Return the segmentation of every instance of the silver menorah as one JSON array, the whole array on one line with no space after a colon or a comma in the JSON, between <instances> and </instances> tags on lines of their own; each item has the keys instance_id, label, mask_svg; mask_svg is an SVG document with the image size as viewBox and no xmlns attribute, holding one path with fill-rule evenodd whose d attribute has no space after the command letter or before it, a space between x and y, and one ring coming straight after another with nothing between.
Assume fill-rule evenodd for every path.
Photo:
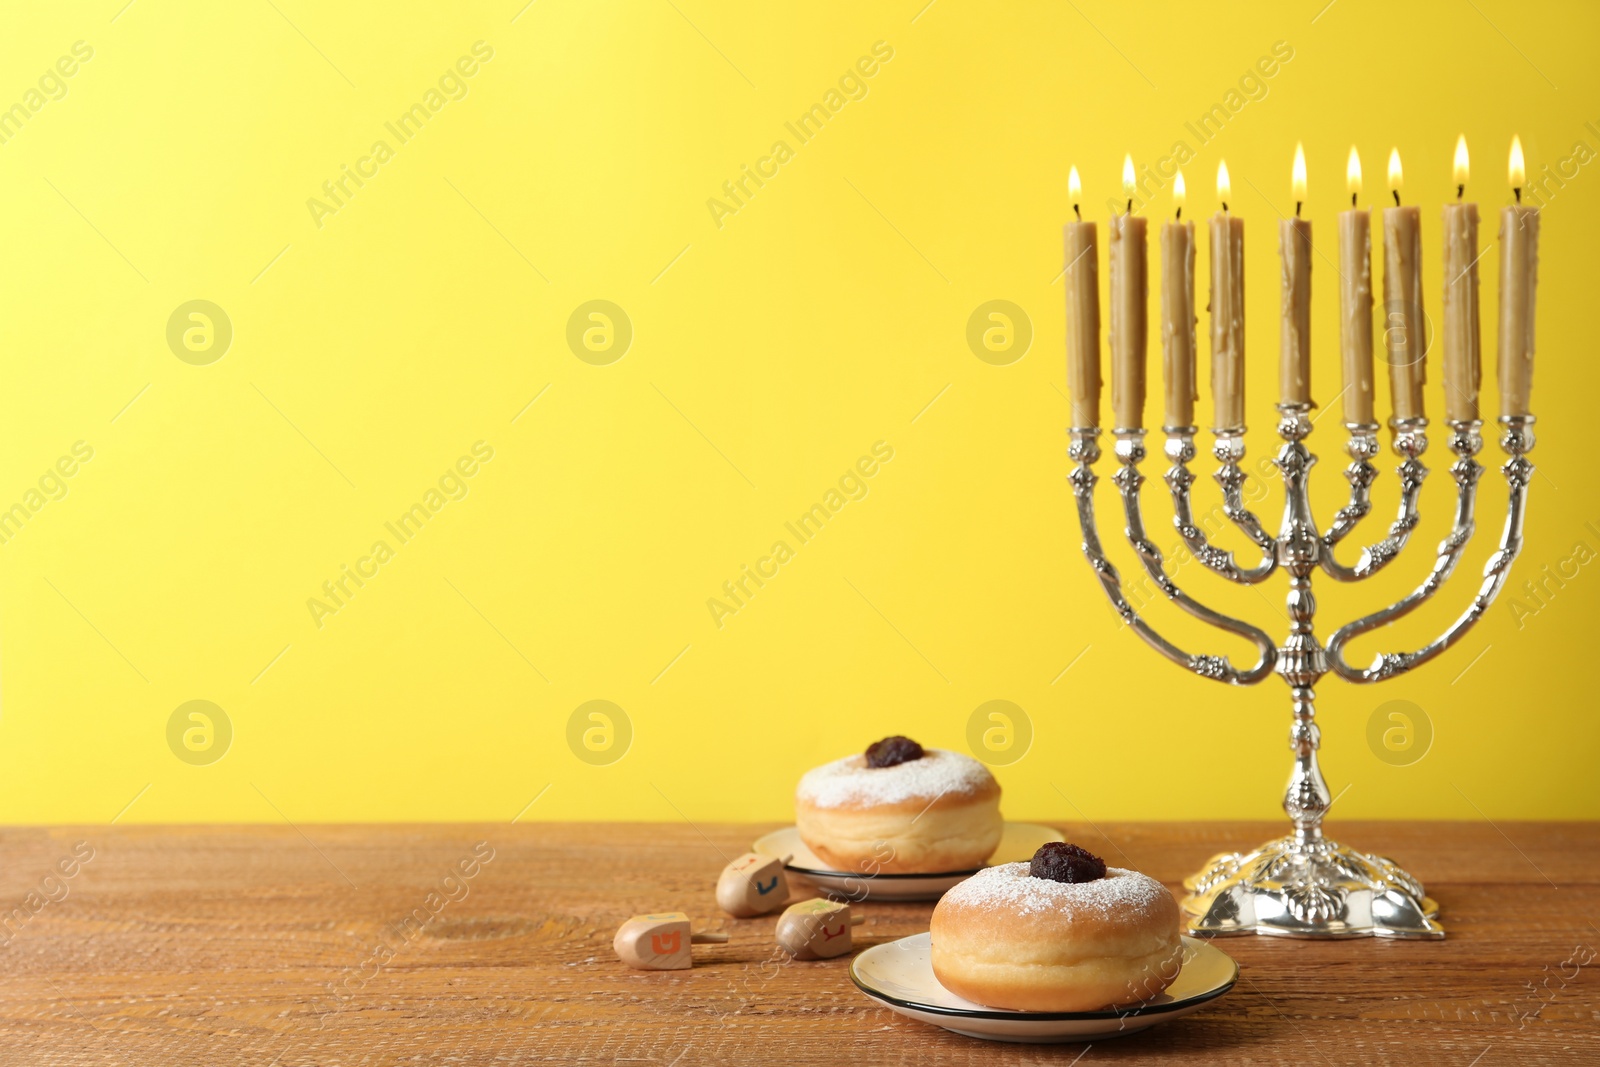
<instances>
[{"instance_id":1,"label":"silver menorah","mask_svg":"<svg viewBox=\"0 0 1600 1067\"><path fill-rule=\"evenodd\" d=\"M1282 445L1273 461L1282 477L1285 497L1282 523L1275 539L1244 504L1244 428L1217 431L1214 449L1226 516L1260 549L1261 561L1247 567L1209 541L1193 519L1190 497L1196 426L1164 427L1175 526L1188 550L1211 571L1241 585L1262 583L1280 567L1287 573L1289 633L1280 647L1260 628L1209 609L1181 590L1164 569L1162 554L1147 536L1141 510L1142 463L1146 456L1143 429L1114 429L1115 482L1121 497L1128 539L1155 585L1184 612L1254 643L1259 657L1249 668L1236 668L1225 655L1191 654L1160 635L1132 608L1098 538L1094 506L1100 427L1070 428L1071 475L1086 555L1119 616L1153 648L1199 676L1231 685L1254 685L1275 672L1291 687L1293 718L1289 738L1295 761L1282 802L1293 831L1247 853L1221 853L1187 880L1184 907L1189 929L1202 934L1270 934L1317 938L1357 937L1443 938L1436 904L1419 881L1388 858L1364 854L1325 838L1320 825L1333 800L1318 766L1320 731L1315 719L1314 686L1328 671L1357 684L1383 681L1428 663L1460 640L1495 600L1520 549L1526 496L1534 465L1525 457L1533 446L1532 415L1500 418L1509 500L1504 529L1471 605L1436 639L1418 650L1379 654L1368 668L1351 667L1342 654L1351 640L1415 611L1449 579L1474 531L1482 420L1450 421L1451 473L1458 489L1454 523L1425 579L1407 597L1337 629L1324 648L1316 635L1311 577L1318 568L1339 582L1370 578L1400 556L1418 523L1427 420L1421 417L1391 421L1401 489L1398 513L1386 536L1365 548L1353 566L1340 564L1334 552L1371 510L1370 490L1377 477L1378 424L1347 423L1349 501L1320 534L1309 501L1309 472L1317 458L1304 444L1312 429L1309 404L1277 404Z\"/></svg>"}]
</instances>

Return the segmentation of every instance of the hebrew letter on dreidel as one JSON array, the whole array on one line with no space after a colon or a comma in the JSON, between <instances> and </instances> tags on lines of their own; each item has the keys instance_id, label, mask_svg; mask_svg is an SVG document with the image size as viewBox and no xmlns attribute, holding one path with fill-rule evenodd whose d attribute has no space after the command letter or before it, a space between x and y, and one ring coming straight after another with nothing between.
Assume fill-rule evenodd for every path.
<instances>
[{"instance_id":1,"label":"hebrew letter on dreidel","mask_svg":"<svg viewBox=\"0 0 1600 1067\"><path fill-rule=\"evenodd\" d=\"M865 916L851 914L850 904L817 898L793 905L786 909L776 925L776 937L779 945L797 959L812 960L836 957L850 953L852 946L851 928L861 922Z\"/></svg>"},{"instance_id":2,"label":"hebrew letter on dreidel","mask_svg":"<svg viewBox=\"0 0 1600 1067\"><path fill-rule=\"evenodd\" d=\"M777 858L751 852L738 857L725 867L717 883L716 894L718 905L729 914L738 917L751 917L772 912L783 906L789 897L789 888L784 869L789 857Z\"/></svg>"},{"instance_id":3,"label":"hebrew letter on dreidel","mask_svg":"<svg viewBox=\"0 0 1600 1067\"><path fill-rule=\"evenodd\" d=\"M619 928L613 940L613 947L619 959L630 967L648 970L688 969L692 966L691 943L722 943L728 940L728 934L711 933L691 934L689 917L680 911L636 916L632 917Z\"/></svg>"}]
</instances>

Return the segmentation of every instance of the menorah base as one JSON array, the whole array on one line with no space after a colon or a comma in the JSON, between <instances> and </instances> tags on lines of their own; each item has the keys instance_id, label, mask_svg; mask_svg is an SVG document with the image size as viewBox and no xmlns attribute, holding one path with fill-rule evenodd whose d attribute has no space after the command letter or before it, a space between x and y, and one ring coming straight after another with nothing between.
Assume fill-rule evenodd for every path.
<instances>
[{"instance_id":1,"label":"menorah base","mask_svg":"<svg viewBox=\"0 0 1600 1067\"><path fill-rule=\"evenodd\" d=\"M1361 853L1323 838L1306 843L1290 835L1267 843L1248 854L1226 853L1213 857L1201 871L1183 882L1190 894L1183 901L1187 929L1196 934L1208 936L1258 934L1317 939L1341 939L1368 936L1409 939L1438 939L1446 933L1436 921L1439 905L1425 895L1422 884L1389 859Z\"/></svg>"}]
</instances>

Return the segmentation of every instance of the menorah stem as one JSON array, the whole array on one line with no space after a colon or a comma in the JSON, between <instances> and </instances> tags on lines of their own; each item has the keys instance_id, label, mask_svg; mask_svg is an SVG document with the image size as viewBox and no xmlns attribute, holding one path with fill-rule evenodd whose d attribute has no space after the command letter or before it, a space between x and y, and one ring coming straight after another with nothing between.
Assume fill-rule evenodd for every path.
<instances>
[{"instance_id":1,"label":"menorah stem","mask_svg":"<svg viewBox=\"0 0 1600 1067\"><path fill-rule=\"evenodd\" d=\"M1306 846L1321 840L1321 821L1332 801L1317 760L1321 732L1315 722L1314 686L1327 669L1326 655L1314 631L1316 602L1310 578L1326 550L1310 510L1309 473L1316 460L1303 442L1312 430L1308 404L1280 404L1279 432L1285 442L1274 462L1283 478L1285 499L1283 520L1277 542L1278 563L1290 577L1286 608L1291 630L1278 654L1276 670L1291 687L1294 717L1289 740L1296 757L1282 806L1294 825L1296 840Z\"/></svg>"},{"instance_id":2,"label":"menorah stem","mask_svg":"<svg viewBox=\"0 0 1600 1067\"><path fill-rule=\"evenodd\" d=\"M1333 800L1319 768L1317 753L1320 746L1320 730L1315 722L1314 689L1309 686L1294 686L1292 690L1294 718L1290 733L1290 744L1295 753L1295 762L1283 802L1284 809L1294 825L1296 842L1303 846L1315 845L1322 840L1321 823Z\"/></svg>"}]
</instances>

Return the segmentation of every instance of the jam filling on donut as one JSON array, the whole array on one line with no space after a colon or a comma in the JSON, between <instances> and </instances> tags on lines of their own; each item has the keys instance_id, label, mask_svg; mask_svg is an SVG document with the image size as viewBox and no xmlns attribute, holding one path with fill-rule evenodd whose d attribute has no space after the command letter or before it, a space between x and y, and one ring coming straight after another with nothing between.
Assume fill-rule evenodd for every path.
<instances>
[{"instance_id":1,"label":"jam filling on donut","mask_svg":"<svg viewBox=\"0 0 1600 1067\"><path fill-rule=\"evenodd\" d=\"M1041 846L1031 860L1029 874L1033 877L1047 879L1065 883L1082 883L1104 878L1108 869L1101 858L1074 844L1057 842L1050 842Z\"/></svg>"},{"instance_id":2,"label":"jam filling on donut","mask_svg":"<svg viewBox=\"0 0 1600 1067\"><path fill-rule=\"evenodd\" d=\"M920 744L904 736L896 735L878 741L870 745L865 753L867 764L874 768L886 768L922 758L925 753Z\"/></svg>"}]
</instances>

